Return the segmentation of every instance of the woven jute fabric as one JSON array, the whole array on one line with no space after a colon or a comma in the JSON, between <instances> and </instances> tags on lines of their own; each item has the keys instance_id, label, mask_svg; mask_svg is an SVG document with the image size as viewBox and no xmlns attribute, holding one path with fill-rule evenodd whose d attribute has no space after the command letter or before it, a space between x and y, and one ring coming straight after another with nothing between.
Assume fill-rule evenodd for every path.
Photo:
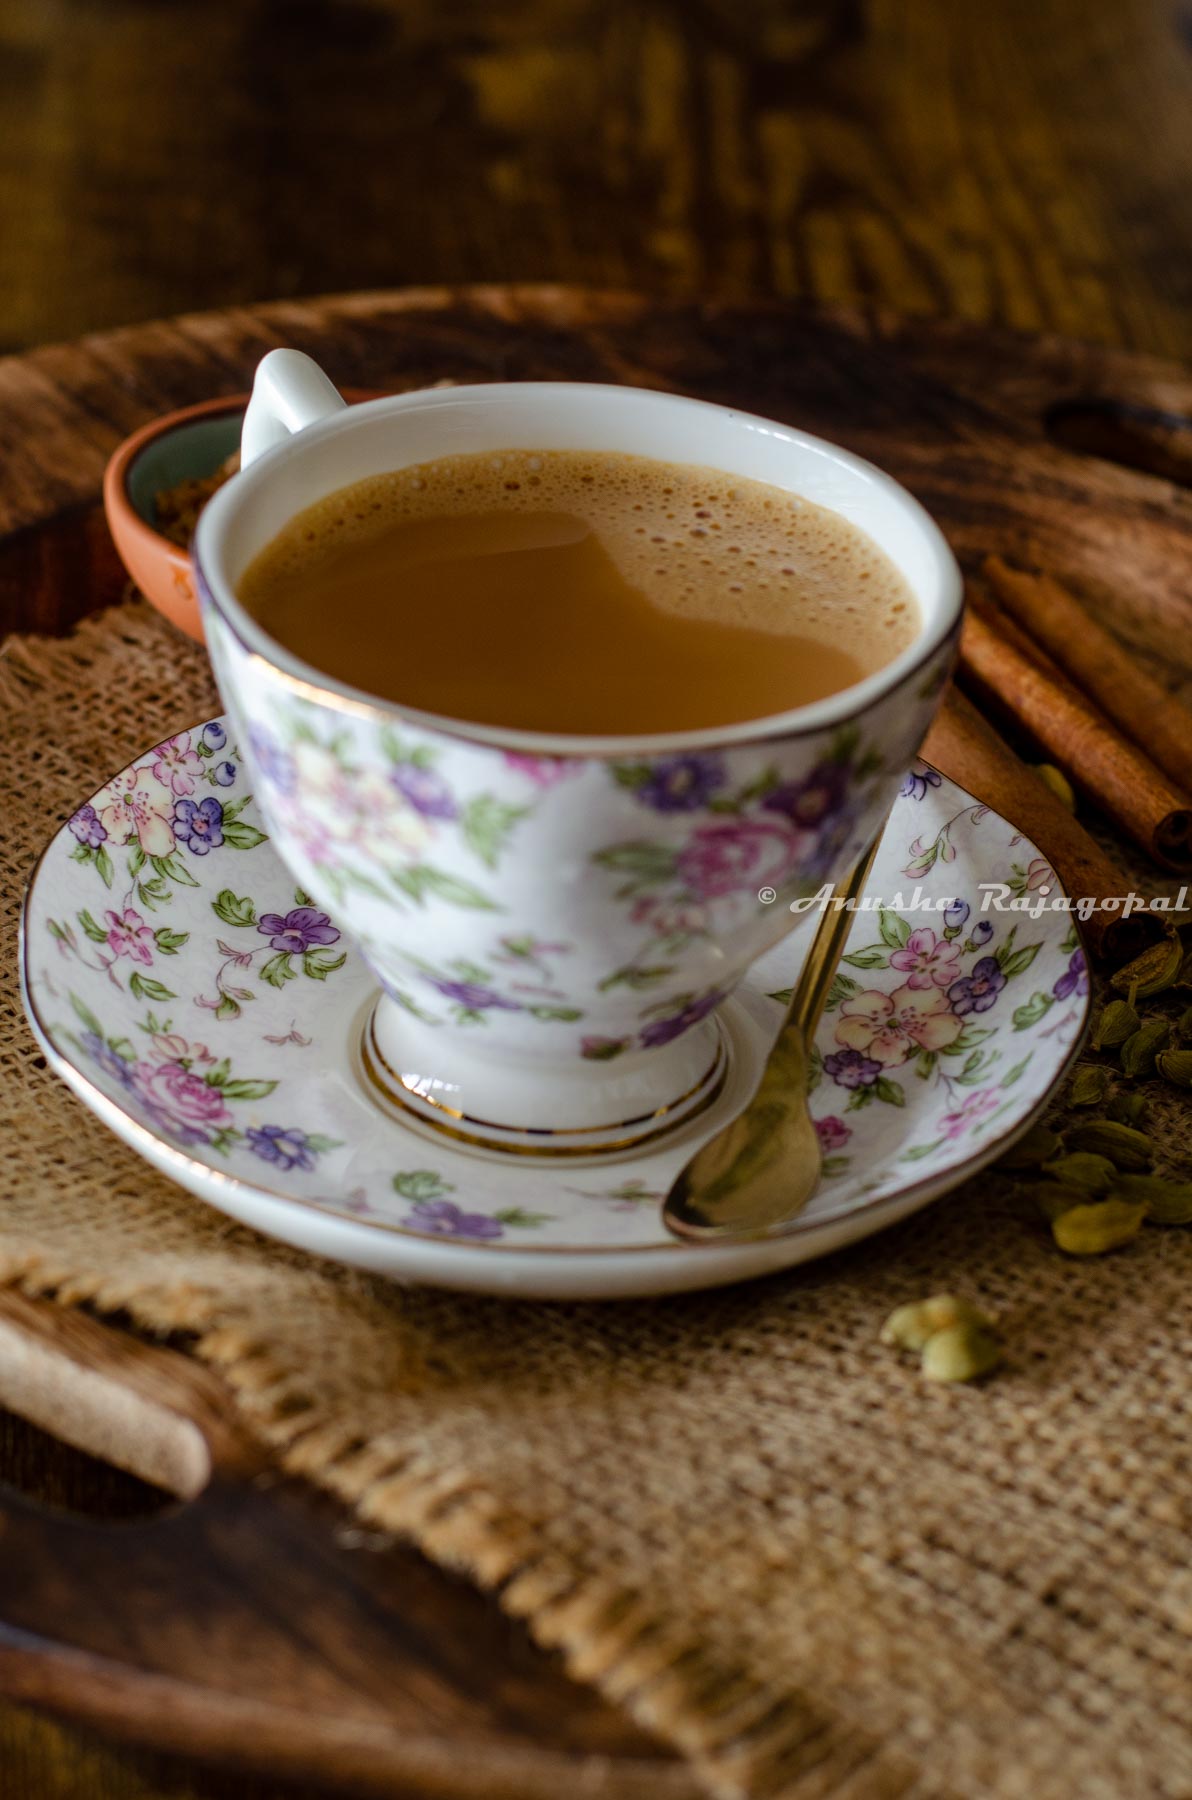
<instances>
[{"instance_id":1,"label":"woven jute fabric","mask_svg":"<svg viewBox=\"0 0 1192 1800\"><path fill-rule=\"evenodd\" d=\"M98 1124L46 1070L20 1013L14 944L20 888L48 833L109 775L152 742L211 713L216 703L205 658L137 603L88 623L68 642L12 641L0 665L4 883L1 1275L33 1292L124 1314L146 1330L182 1332L195 1353L224 1367L249 1422L286 1463L491 1590L572 1668L686 1753L713 1793L808 1800L962 1796L1125 1800L1192 1795L1192 1442L1188 1374L1192 1352L1192 1233L1151 1229L1118 1255L1078 1262L1060 1257L1036 1212L998 1175L980 1178L899 1228L806 1269L729 1291L605 1307L498 1302L407 1289L342 1270L254 1236L156 1175ZM998 1316L1008 1349L1003 1369L979 1388L934 1388L877 1336L891 1306L945 1288L971 1294Z\"/></svg>"}]
</instances>

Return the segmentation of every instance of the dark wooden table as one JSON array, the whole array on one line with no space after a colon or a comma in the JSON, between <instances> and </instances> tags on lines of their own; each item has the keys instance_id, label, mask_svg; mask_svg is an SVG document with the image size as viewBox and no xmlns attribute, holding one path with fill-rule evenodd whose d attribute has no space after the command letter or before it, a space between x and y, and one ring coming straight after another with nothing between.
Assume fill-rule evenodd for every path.
<instances>
[{"instance_id":1,"label":"dark wooden table","mask_svg":"<svg viewBox=\"0 0 1192 1800\"><path fill-rule=\"evenodd\" d=\"M1186 217L1192 174L1192 13L1183 0L574 0L60 0L4 0L0 31L0 349L160 315L274 297L418 283L537 279L885 302L904 309L1066 332L1182 357L1192 349L1192 255Z\"/></svg>"},{"instance_id":2,"label":"dark wooden table","mask_svg":"<svg viewBox=\"0 0 1192 1800\"><path fill-rule=\"evenodd\" d=\"M0 351L126 322L263 298L412 283L550 279L738 298L748 294L882 302L905 311L1060 332L1183 358L1192 357L1192 240L1186 222L1192 179L1192 9L1178 0L756 0L362 0L58 0L7 0L0 14ZM299 1789L175 1765L0 1707L0 1791L37 1800L267 1800ZM0 1417L0 1471L43 1498L116 1517L145 1501L135 1484Z\"/></svg>"}]
</instances>

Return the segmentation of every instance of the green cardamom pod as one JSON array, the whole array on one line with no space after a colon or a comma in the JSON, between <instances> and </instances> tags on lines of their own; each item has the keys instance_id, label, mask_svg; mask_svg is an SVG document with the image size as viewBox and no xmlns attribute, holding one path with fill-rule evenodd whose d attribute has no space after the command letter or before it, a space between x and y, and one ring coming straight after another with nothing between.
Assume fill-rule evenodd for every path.
<instances>
[{"instance_id":1,"label":"green cardamom pod","mask_svg":"<svg viewBox=\"0 0 1192 1800\"><path fill-rule=\"evenodd\" d=\"M987 1329L976 1323L961 1323L942 1329L931 1336L923 1347L921 1365L923 1375L929 1380L947 1382L963 1382L977 1379L991 1371L1000 1360L1001 1351L997 1341Z\"/></svg>"},{"instance_id":2,"label":"green cardamom pod","mask_svg":"<svg viewBox=\"0 0 1192 1800\"><path fill-rule=\"evenodd\" d=\"M1125 995L1133 1002L1133 998L1148 998L1174 985L1180 975L1183 961L1183 951L1179 938L1173 933L1151 946L1112 976L1110 983L1115 992Z\"/></svg>"},{"instance_id":3,"label":"green cardamom pod","mask_svg":"<svg viewBox=\"0 0 1192 1800\"><path fill-rule=\"evenodd\" d=\"M1139 1015L1130 1003L1120 999L1111 1001L1102 1009L1092 1035L1091 1043L1094 1050L1120 1047L1142 1024Z\"/></svg>"},{"instance_id":4,"label":"green cardamom pod","mask_svg":"<svg viewBox=\"0 0 1192 1800\"><path fill-rule=\"evenodd\" d=\"M1123 1073L1132 1080L1151 1074L1154 1070L1157 1053L1168 1044L1171 1034L1171 1027L1167 1019L1153 1018L1148 1020L1121 1046L1119 1054Z\"/></svg>"},{"instance_id":5,"label":"green cardamom pod","mask_svg":"<svg viewBox=\"0 0 1192 1800\"><path fill-rule=\"evenodd\" d=\"M1108 1192L1116 1177L1117 1171L1112 1161L1102 1155L1088 1152L1073 1152L1054 1159L1044 1166L1043 1174L1062 1185L1079 1188L1086 1193L1101 1194Z\"/></svg>"},{"instance_id":6,"label":"green cardamom pod","mask_svg":"<svg viewBox=\"0 0 1192 1800\"><path fill-rule=\"evenodd\" d=\"M1031 1191L1033 1198L1049 1221L1053 1221L1062 1213L1076 1207L1088 1206L1090 1199L1089 1189L1063 1185L1057 1182L1048 1181L1037 1184Z\"/></svg>"},{"instance_id":7,"label":"green cardamom pod","mask_svg":"<svg viewBox=\"0 0 1192 1800\"><path fill-rule=\"evenodd\" d=\"M1149 1115L1148 1103L1143 1095L1136 1093L1119 1093L1110 1097L1107 1106L1107 1115L1110 1120L1132 1126L1139 1130L1144 1126Z\"/></svg>"},{"instance_id":8,"label":"green cardamom pod","mask_svg":"<svg viewBox=\"0 0 1192 1800\"><path fill-rule=\"evenodd\" d=\"M1099 1255L1117 1248L1133 1239L1138 1233L1147 1212L1146 1204L1115 1199L1105 1199L1066 1210L1052 1221L1053 1237L1059 1248L1072 1255Z\"/></svg>"},{"instance_id":9,"label":"green cardamom pod","mask_svg":"<svg viewBox=\"0 0 1192 1800\"><path fill-rule=\"evenodd\" d=\"M1070 1105L1087 1106L1099 1104L1105 1097L1109 1086L1110 1078L1108 1070L1102 1066L1088 1065L1077 1069L1066 1097Z\"/></svg>"},{"instance_id":10,"label":"green cardamom pod","mask_svg":"<svg viewBox=\"0 0 1192 1800\"><path fill-rule=\"evenodd\" d=\"M1107 1158L1119 1169L1125 1171L1142 1171L1149 1168L1153 1159L1150 1140L1144 1133L1122 1123L1106 1120L1081 1123L1068 1135L1069 1150L1091 1152L1095 1155Z\"/></svg>"},{"instance_id":11,"label":"green cardamom pod","mask_svg":"<svg viewBox=\"0 0 1192 1800\"><path fill-rule=\"evenodd\" d=\"M1070 782L1060 769L1048 763L1032 764L1035 773L1060 801L1068 811L1074 814L1076 810L1076 797Z\"/></svg>"},{"instance_id":12,"label":"green cardamom pod","mask_svg":"<svg viewBox=\"0 0 1192 1800\"><path fill-rule=\"evenodd\" d=\"M1156 1058L1155 1069L1165 1080L1183 1088L1192 1088L1192 1050L1188 1049L1161 1051Z\"/></svg>"},{"instance_id":13,"label":"green cardamom pod","mask_svg":"<svg viewBox=\"0 0 1192 1800\"><path fill-rule=\"evenodd\" d=\"M1176 1036L1185 1041L1192 1039L1192 1006L1189 1006L1180 1016L1176 1022L1175 1027Z\"/></svg>"},{"instance_id":14,"label":"green cardamom pod","mask_svg":"<svg viewBox=\"0 0 1192 1800\"><path fill-rule=\"evenodd\" d=\"M1041 1122L1032 1125L1000 1160L999 1166L1013 1170L1037 1167L1056 1155L1062 1147L1062 1139L1052 1130Z\"/></svg>"},{"instance_id":15,"label":"green cardamom pod","mask_svg":"<svg viewBox=\"0 0 1192 1800\"><path fill-rule=\"evenodd\" d=\"M1192 1182L1170 1180L1161 1176L1142 1174L1129 1174L1119 1176L1109 1198L1146 1204L1148 1221L1163 1225L1181 1225L1192 1224Z\"/></svg>"},{"instance_id":16,"label":"green cardamom pod","mask_svg":"<svg viewBox=\"0 0 1192 1800\"><path fill-rule=\"evenodd\" d=\"M882 1342L915 1351L921 1350L933 1334L960 1325L988 1327L990 1320L971 1301L951 1294L939 1294L922 1301L904 1304L893 1311L885 1322L880 1335Z\"/></svg>"}]
</instances>

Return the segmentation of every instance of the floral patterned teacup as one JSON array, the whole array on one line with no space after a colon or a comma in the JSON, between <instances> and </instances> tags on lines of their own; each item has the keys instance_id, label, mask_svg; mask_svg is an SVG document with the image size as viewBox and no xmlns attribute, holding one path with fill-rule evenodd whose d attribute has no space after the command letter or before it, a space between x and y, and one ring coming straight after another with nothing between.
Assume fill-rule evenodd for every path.
<instances>
[{"instance_id":1,"label":"floral patterned teacup","mask_svg":"<svg viewBox=\"0 0 1192 1800\"><path fill-rule=\"evenodd\" d=\"M246 420L242 471L202 515L194 549L209 648L276 846L310 901L283 924L299 936L324 908L354 937L384 991L352 1052L384 1101L466 1141L562 1156L625 1148L691 1117L720 1089L727 1052L721 1010L748 965L799 922L789 903L842 875L880 826L932 716L951 662L961 606L960 573L939 531L911 496L866 462L799 431L716 406L647 391L578 384L523 384L427 390L347 408L319 370L298 352L278 351L264 359ZM294 514L348 483L454 452L513 448L627 451L755 478L830 507L865 530L903 570L920 604L918 639L881 671L817 704L732 727L636 739L562 737L473 725L378 701L308 667L268 637L236 601L236 583L249 561ZM443 656L452 655L451 620L444 620Z\"/></svg>"}]
</instances>

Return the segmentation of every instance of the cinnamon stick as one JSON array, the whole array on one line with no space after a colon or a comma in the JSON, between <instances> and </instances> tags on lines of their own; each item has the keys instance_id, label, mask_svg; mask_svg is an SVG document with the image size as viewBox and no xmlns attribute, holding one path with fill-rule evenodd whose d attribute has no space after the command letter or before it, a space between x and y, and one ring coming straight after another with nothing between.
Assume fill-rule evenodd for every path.
<instances>
[{"instance_id":1,"label":"cinnamon stick","mask_svg":"<svg viewBox=\"0 0 1192 1800\"><path fill-rule=\"evenodd\" d=\"M1064 671L1038 643L1034 641L1012 616L1005 611L981 588L969 583L966 587L966 604L969 614L980 618L996 633L1047 674L1056 683L1074 688L1074 684Z\"/></svg>"},{"instance_id":2,"label":"cinnamon stick","mask_svg":"<svg viewBox=\"0 0 1192 1800\"><path fill-rule=\"evenodd\" d=\"M996 617L979 604L969 609L961 633L960 664L976 684L981 698L1011 714L1046 750L1051 760L1127 834L1162 865L1182 873L1192 869L1192 810L1164 773L1115 729L1055 667L1047 656L1035 656L1018 628L1000 626Z\"/></svg>"},{"instance_id":3,"label":"cinnamon stick","mask_svg":"<svg viewBox=\"0 0 1192 1800\"><path fill-rule=\"evenodd\" d=\"M1170 780L1186 799L1192 796L1192 713L1137 666L1127 650L1085 610L1078 600L1051 576L1019 570L995 555L986 558L981 570L1003 606L1042 648Z\"/></svg>"},{"instance_id":4,"label":"cinnamon stick","mask_svg":"<svg viewBox=\"0 0 1192 1800\"><path fill-rule=\"evenodd\" d=\"M1019 758L955 685L949 688L923 746L923 757L1007 819L1038 847L1074 899L1118 897L1130 891L1127 878L1046 785ZM1081 925L1091 952L1115 967L1159 939L1163 930L1160 914L1136 913L1128 919L1097 909Z\"/></svg>"}]
</instances>

